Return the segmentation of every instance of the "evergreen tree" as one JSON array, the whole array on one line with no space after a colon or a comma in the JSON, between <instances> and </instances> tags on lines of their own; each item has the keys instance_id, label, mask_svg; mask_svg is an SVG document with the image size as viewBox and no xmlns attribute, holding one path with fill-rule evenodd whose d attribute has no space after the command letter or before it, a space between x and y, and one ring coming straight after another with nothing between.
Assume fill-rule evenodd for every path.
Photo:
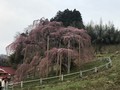
<instances>
[{"instance_id":1,"label":"evergreen tree","mask_svg":"<svg viewBox=\"0 0 120 90\"><path fill-rule=\"evenodd\" d=\"M62 22L65 27L70 26L72 26L80 29L83 28L84 28L83 21L82 20L81 13L75 9L73 11L68 9L67 9L63 11L58 11L56 16L49 21L55 21Z\"/></svg>"},{"instance_id":2,"label":"evergreen tree","mask_svg":"<svg viewBox=\"0 0 120 90\"><path fill-rule=\"evenodd\" d=\"M109 24L104 24L106 25L102 24L102 20L101 19L100 24L93 24L93 22L89 23L91 24L86 25L85 29L86 29L88 33L91 37L92 44L95 44L96 48L98 46L97 50L95 50L100 52L102 48L103 45L108 44L106 45L111 44L119 44L120 42L120 31L114 27L114 23L113 25L110 21Z\"/></svg>"}]
</instances>

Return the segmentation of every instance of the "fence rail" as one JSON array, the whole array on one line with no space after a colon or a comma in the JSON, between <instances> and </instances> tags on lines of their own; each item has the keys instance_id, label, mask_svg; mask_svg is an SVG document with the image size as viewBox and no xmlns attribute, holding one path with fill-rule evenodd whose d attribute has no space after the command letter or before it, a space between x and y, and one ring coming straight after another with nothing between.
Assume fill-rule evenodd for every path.
<instances>
[{"instance_id":1,"label":"fence rail","mask_svg":"<svg viewBox=\"0 0 120 90\"><path fill-rule=\"evenodd\" d=\"M64 74L57 76L45 78L36 79L34 80L24 81L13 83L9 83L8 85L8 89L12 88L10 89L14 90L14 85L19 85L19 89L20 88L23 90L25 84L29 83L38 82L39 82L38 88L40 84L41 85L42 85L44 81L49 80L55 79L60 80L58 81L63 81L65 77L75 75L79 75L81 77L85 76L83 75L84 73L92 71L96 73L97 72L99 71L97 70L105 67L107 69L110 67L108 66L112 66L112 62L110 58L111 57L106 57L99 60L104 60L108 62L104 64L97 67L92 68L85 70L80 70L80 71L68 74L66 74L62 75ZM58 78L59 79L57 79L57 78Z\"/></svg>"}]
</instances>

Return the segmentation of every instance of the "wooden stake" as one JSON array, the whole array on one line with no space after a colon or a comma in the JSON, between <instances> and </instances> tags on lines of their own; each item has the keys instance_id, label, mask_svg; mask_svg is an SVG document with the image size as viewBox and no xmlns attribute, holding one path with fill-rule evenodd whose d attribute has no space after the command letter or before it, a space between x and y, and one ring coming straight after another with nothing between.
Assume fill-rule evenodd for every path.
<instances>
[{"instance_id":1,"label":"wooden stake","mask_svg":"<svg viewBox=\"0 0 120 90\"><path fill-rule=\"evenodd\" d=\"M60 70L59 68L60 72L60 76L61 75L62 67L62 55L60 55Z\"/></svg>"},{"instance_id":2,"label":"wooden stake","mask_svg":"<svg viewBox=\"0 0 120 90\"><path fill-rule=\"evenodd\" d=\"M71 64L70 58L69 55L70 57L69 53L70 43L70 39L68 42L68 73L70 73L70 65L71 67L70 63Z\"/></svg>"},{"instance_id":3,"label":"wooden stake","mask_svg":"<svg viewBox=\"0 0 120 90\"><path fill-rule=\"evenodd\" d=\"M59 51L57 54L57 62L56 71L56 75L58 75L58 71L59 61Z\"/></svg>"},{"instance_id":4,"label":"wooden stake","mask_svg":"<svg viewBox=\"0 0 120 90\"><path fill-rule=\"evenodd\" d=\"M49 36L47 36L47 76L48 78L49 69L48 65L49 67L48 63L49 65L48 61L49 63L48 58L49 45Z\"/></svg>"},{"instance_id":5,"label":"wooden stake","mask_svg":"<svg viewBox=\"0 0 120 90\"><path fill-rule=\"evenodd\" d=\"M79 67L80 65L80 37L79 39Z\"/></svg>"}]
</instances>

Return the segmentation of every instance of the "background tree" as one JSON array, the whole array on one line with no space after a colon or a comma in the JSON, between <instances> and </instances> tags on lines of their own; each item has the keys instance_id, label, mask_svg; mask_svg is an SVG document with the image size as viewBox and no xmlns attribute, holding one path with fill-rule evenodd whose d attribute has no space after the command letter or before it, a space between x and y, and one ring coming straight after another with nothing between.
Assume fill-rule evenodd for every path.
<instances>
[{"instance_id":1,"label":"background tree","mask_svg":"<svg viewBox=\"0 0 120 90\"><path fill-rule=\"evenodd\" d=\"M63 11L58 11L56 16L49 21L55 21L62 22L65 27L70 26L72 26L80 29L83 28L84 28L83 22L82 19L81 13L75 9L73 11L68 9L67 9Z\"/></svg>"},{"instance_id":2,"label":"background tree","mask_svg":"<svg viewBox=\"0 0 120 90\"><path fill-rule=\"evenodd\" d=\"M91 21L90 23L85 26L85 28L90 36L91 36L91 39L92 43L96 48L95 52L101 52L103 46L105 45L116 44L120 44L120 30L119 30L115 28L113 23L109 22L108 24L102 24L102 19L99 24L95 24Z\"/></svg>"},{"instance_id":3,"label":"background tree","mask_svg":"<svg viewBox=\"0 0 120 90\"><path fill-rule=\"evenodd\" d=\"M5 55L1 54L0 57L0 66L10 66L9 60L7 55Z\"/></svg>"}]
</instances>

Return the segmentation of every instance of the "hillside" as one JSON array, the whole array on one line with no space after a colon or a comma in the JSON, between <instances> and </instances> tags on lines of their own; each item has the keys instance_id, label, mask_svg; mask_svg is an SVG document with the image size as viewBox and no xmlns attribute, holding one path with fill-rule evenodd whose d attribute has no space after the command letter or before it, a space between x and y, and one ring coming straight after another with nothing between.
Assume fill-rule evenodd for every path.
<instances>
[{"instance_id":1,"label":"hillside","mask_svg":"<svg viewBox=\"0 0 120 90\"><path fill-rule=\"evenodd\" d=\"M69 81L65 82L52 85L50 85L44 88L43 90L89 90L87 89L92 90L120 90L120 49L119 45L115 45L117 46L108 46L104 48L108 51L110 52L106 54L102 54L105 56L111 56L113 64L113 66L107 70L99 72L96 74L87 76L81 79L82 78L77 79L79 78ZM118 52L116 55L116 50L119 51L119 55Z\"/></svg>"},{"instance_id":2,"label":"hillside","mask_svg":"<svg viewBox=\"0 0 120 90\"><path fill-rule=\"evenodd\" d=\"M99 71L99 72L85 76L81 78L79 78L75 76L70 77L62 82L56 82L58 83L49 81L47 81L52 83L50 83L36 86L35 85L36 83L34 82L30 84L29 83L27 87L23 87L23 90L30 90L28 89L33 90L89 90L87 89L92 90L120 90L120 85L119 87L120 81L120 49L119 45L112 45L108 46L105 46L104 48L105 52L102 52L105 54L99 54L96 56L102 56L107 57L109 56L112 60L112 64L113 64L111 68ZM18 90L20 89L15 89ZM31 86L32 84L32 88Z\"/></svg>"}]
</instances>

